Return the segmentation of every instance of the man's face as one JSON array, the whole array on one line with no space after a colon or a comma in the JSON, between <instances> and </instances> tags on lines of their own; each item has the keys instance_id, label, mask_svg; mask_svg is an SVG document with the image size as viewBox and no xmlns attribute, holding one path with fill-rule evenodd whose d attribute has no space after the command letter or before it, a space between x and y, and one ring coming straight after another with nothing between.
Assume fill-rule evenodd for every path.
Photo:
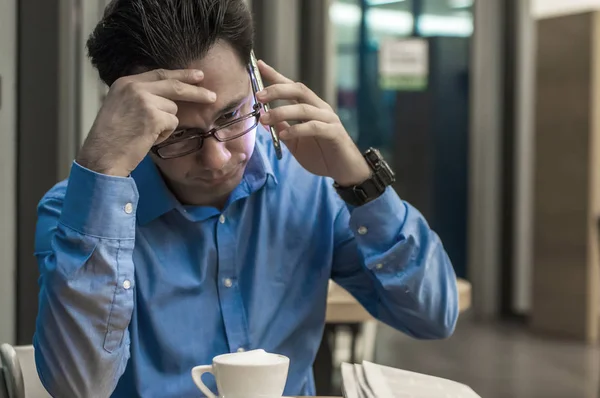
<instances>
[{"instance_id":1,"label":"man's face","mask_svg":"<svg viewBox=\"0 0 600 398\"><path fill-rule=\"evenodd\" d=\"M205 139L201 150L183 157L165 160L153 155L154 161L171 187L179 196L200 198L201 203L213 205L223 201L237 186L241 181L246 165L253 153L255 141L255 129L242 137L226 142L219 142L213 137ZM217 101L211 105L201 105L189 103L177 103L178 109L179 129L186 128L196 129L205 132L226 122L253 112L254 98L247 66L243 64L228 43L222 42L215 45L205 57L192 63L188 68L202 70L205 76L202 86L217 94Z\"/></svg>"}]
</instances>

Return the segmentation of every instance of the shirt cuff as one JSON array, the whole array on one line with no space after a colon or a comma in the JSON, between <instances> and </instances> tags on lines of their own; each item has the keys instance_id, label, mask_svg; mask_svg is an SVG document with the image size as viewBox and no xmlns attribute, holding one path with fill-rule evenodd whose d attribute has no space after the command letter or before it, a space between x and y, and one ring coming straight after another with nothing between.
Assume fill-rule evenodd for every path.
<instances>
[{"instance_id":1,"label":"shirt cuff","mask_svg":"<svg viewBox=\"0 0 600 398\"><path fill-rule=\"evenodd\" d=\"M387 187L386 191L378 198L360 207L349 207L351 214L350 223L350 227L354 233L358 244L364 249L368 248L366 255L384 253L391 249L398 241L407 216L407 206L399 197L392 187Z\"/></svg>"},{"instance_id":2,"label":"shirt cuff","mask_svg":"<svg viewBox=\"0 0 600 398\"><path fill-rule=\"evenodd\" d=\"M103 238L116 239L135 239L136 212L139 196L135 181L130 177L125 178L105 175L92 171L73 161L61 216L61 222L68 227L84 234Z\"/></svg>"}]
</instances>

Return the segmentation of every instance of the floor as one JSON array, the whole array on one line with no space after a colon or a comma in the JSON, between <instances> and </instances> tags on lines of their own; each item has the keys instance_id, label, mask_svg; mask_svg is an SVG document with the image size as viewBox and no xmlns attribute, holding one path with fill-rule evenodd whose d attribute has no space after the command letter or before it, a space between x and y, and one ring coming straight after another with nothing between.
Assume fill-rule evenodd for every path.
<instances>
[{"instance_id":1,"label":"floor","mask_svg":"<svg viewBox=\"0 0 600 398\"><path fill-rule=\"evenodd\" d=\"M381 364L452 379L469 385L483 398L586 398L599 397L600 349L573 342L557 341L537 338L528 333L525 326L520 324L481 323L462 318L453 337L445 341L415 341L383 325L378 325L374 356L374 361ZM340 336L336 345L336 357L341 360L347 355L343 348L344 336Z\"/></svg>"}]
</instances>

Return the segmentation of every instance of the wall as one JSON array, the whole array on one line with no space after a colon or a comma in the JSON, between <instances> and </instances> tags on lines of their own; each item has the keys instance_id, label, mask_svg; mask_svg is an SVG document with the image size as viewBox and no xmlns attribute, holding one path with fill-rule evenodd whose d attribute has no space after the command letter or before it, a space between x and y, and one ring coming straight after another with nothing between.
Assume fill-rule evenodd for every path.
<instances>
[{"instance_id":1,"label":"wall","mask_svg":"<svg viewBox=\"0 0 600 398\"><path fill-rule=\"evenodd\" d=\"M503 81L502 76L503 52L497 50L503 47L502 32L504 17L501 0L484 0L477 3L474 11L475 31L472 41L472 54L470 79L471 91L470 95L471 107L470 137L469 214L468 274L473 287L473 310L478 317L491 318L498 315L500 307L500 288L498 278L500 273L501 193L502 170L501 165L503 99L502 94Z\"/></svg>"},{"instance_id":2,"label":"wall","mask_svg":"<svg viewBox=\"0 0 600 398\"><path fill-rule=\"evenodd\" d=\"M519 8L515 17L519 36L517 47L517 78L515 96L516 109L515 179L514 201L515 205L513 243L514 248L513 259L513 295L512 300L513 310L520 314L529 314L532 305L533 217L533 184L535 143L533 136L534 130L535 76L537 43L536 20L587 11L600 8L600 0L520 0L518 4Z\"/></svg>"},{"instance_id":3,"label":"wall","mask_svg":"<svg viewBox=\"0 0 600 398\"><path fill-rule=\"evenodd\" d=\"M512 310L519 314L526 315L531 309L533 229L533 189L534 167L534 118L536 43L536 22L531 15L530 10L532 3L539 0L519 0L514 18L518 34L518 38L516 46L516 70L515 93L514 97L516 122L515 126L514 169L515 188L513 194L514 207L513 222L513 281Z\"/></svg>"},{"instance_id":4,"label":"wall","mask_svg":"<svg viewBox=\"0 0 600 398\"><path fill-rule=\"evenodd\" d=\"M1 80L0 97L0 148L0 197L0 247L0 343L14 343L15 337L15 275L16 271L15 260L15 194L16 184L15 180L16 114L16 0L1 0L0 5L0 74Z\"/></svg>"},{"instance_id":5,"label":"wall","mask_svg":"<svg viewBox=\"0 0 600 398\"><path fill-rule=\"evenodd\" d=\"M600 0L532 0L531 6L533 17L540 18L544 18L553 16L569 14L596 9L600 9Z\"/></svg>"},{"instance_id":6,"label":"wall","mask_svg":"<svg viewBox=\"0 0 600 398\"><path fill-rule=\"evenodd\" d=\"M597 218L600 200L599 170L600 150L599 108L600 90L598 75L600 68L600 12L590 12L545 19L538 22L535 103L535 137L534 218L532 307L530 325L532 329L547 337L572 338L590 343L598 342L599 289L600 285Z\"/></svg>"}]
</instances>

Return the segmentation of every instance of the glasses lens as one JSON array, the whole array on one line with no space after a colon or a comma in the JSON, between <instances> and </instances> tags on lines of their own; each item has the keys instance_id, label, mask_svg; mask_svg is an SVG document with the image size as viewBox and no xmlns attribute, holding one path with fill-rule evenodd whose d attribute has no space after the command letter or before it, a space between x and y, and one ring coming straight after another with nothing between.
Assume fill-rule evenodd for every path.
<instances>
[{"instance_id":1,"label":"glasses lens","mask_svg":"<svg viewBox=\"0 0 600 398\"><path fill-rule=\"evenodd\" d=\"M247 133L257 126L258 122L258 117L253 114L246 116L239 120L231 124L224 127L218 129L215 134L219 140L224 141L232 140L241 136Z\"/></svg>"},{"instance_id":2,"label":"glasses lens","mask_svg":"<svg viewBox=\"0 0 600 398\"><path fill-rule=\"evenodd\" d=\"M187 139L170 144L163 147L158 150L159 155L164 158L172 158L180 156L192 152L201 147L202 142L202 138L196 137L195 138Z\"/></svg>"},{"instance_id":3,"label":"glasses lens","mask_svg":"<svg viewBox=\"0 0 600 398\"><path fill-rule=\"evenodd\" d=\"M216 127L214 135L218 141L229 141L240 137L248 133L258 125L258 108L255 111L240 118ZM175 141L164 146L158 149L158 155L166 159L180 157L195 152L201 148L204 139L208 139L211 134L204 135L204 138L200 137L196 137Z\"/></svg>"}]
</instances>

